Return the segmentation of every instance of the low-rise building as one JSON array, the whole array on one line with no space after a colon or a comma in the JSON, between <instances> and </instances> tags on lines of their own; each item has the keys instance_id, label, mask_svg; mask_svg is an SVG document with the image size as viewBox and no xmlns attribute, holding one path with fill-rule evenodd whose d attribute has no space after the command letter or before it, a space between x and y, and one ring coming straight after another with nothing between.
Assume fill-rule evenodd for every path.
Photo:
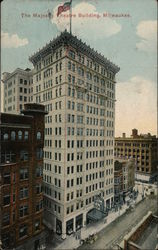
<instances>
[{"instance_id":1,"label":"low-rise building","mask_svg":"<svg viewBox=\"0 0 158 250\"><path fill-rule=\"evenodd\" d=\"M115 197L115 201L123 201L121 200L126 198L124 197L130 192L132 192L135 184L135 164L134 160L131 159L127 160L119 159L115 159L114 168L114 183Z\"/></svg>"},{"instance_id":2,"label":"low-rise building","mask_svg":"<svg viewBox=\"0 0 158 250\"><path fill-rule=\"evenodd\" d=\"M155 180L157 174L158 158L158 138L155 137L157 136L152 136L150 133L146 134L142 134L138 135L138 133L137 129L133 129L131 137L126 137L125 133L123 133L123 135L124 136L115 138L115 156L120 159L134 159L136 164L136 179L142 181L149 182L153 180Z\"/></svg>"},{"instance_id":3,"label":"low-rise building","mask_svg":"<svg viewBox=\"0 0 158 250\"><path fill-rule=\"evenodd\" d=\"M1 121L0 125L1 139L0 169L1 183L1 195L0 210L1 216L0 225L1 231L2 249L25 249L20 247L23 246L27 249L36 249L42 242L43 227L42 223L43 213L43 202L42 179L43 156L44 136L44 119L45 113L43 105L33 104L25 104L25 109L22 111L23 115L19 115L4 113L0 114Z\"/></svg>"},{"instance_id":4,"label":"low-rise building","mask_svg":"<svg viewBox=\"0 0 158 250\"><path fill-rule=\"evenodd\" d=\"M122 197L123 191L123 176L122 165L119 161L115 161L114 166L114 198L115 202L119 202L121 197Z\"/></svg>"},{"instance_id":5,"label":"low-rise building","mask_svg":"<svg viewBox=\"0 0 158 250\"><path fill-rule=\"evenodd\" d=\"M132 228L130 232L126 234L123 240L120 244L118 249L123 250L127 250L125 249L132 250L152 249L157 249L157 228L158 218L155 214L154 216L150 210L147 215L145 215L141 221L133 228Z\"/></svg>"}]
</instances>

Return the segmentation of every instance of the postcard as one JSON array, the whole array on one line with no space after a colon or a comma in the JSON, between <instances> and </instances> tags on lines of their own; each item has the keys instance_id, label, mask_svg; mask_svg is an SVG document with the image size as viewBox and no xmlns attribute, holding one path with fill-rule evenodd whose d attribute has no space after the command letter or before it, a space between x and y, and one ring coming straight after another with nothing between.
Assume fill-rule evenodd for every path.
<instances>
[{"instance_id":1,"label":"postcard","mask_svg":"<svg viewBox=\"0 0 158 250\"><path fill-rule=\"evenodd\" d=\"M2 192L6 192L2 209L2 231L0 239L0 248L5 249L46 249L114 249L145 249L149 248L156 249L156 228L155 224L156 192L156 174L158 165L157 154L158 115L157 90L157 0L22 0L2 0L1 5L1 97L0 101L1 113L1 133L2 137L1 154L2 164L6 164L6 170L2 175ZM136 237L138 231L147 236L142 225L145 221L153 221L153 238L145 236ZM37 127L33 128L29 120L31 115L35 120L38 114L42 114L35 123ZM14 186L15 175L18 185L11 191L6 185ZM12 177L15 162L19 167L16 174ZM26 146L28 142L33 143L36 138L35 144ZM6 206L11 206L10 213ZM31 164L35 159L34 168ZM35 134L31 136L33 129Z\"/></svg>"}]
</instances>

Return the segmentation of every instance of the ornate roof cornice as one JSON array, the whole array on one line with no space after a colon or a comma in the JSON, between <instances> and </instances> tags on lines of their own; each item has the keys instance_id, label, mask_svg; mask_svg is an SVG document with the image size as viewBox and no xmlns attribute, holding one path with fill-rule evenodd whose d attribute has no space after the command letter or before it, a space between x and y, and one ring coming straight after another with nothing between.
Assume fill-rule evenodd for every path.
<instances>
[{"instance_id":1,"label":"ornate roof cornice","mask_svg":"<svg viewBox=\"0 0 158 250\"><path fill-rule=\"evenodd\" d=\"M78 37L71 34L65 30L65 31L61 33L58 37L52 40L41 49L30 57L29 60L34 64L38 62L41 58L43 58L48 55L53 51L60 47L62 45L68 46L72 46L74 48L79 52L87 55L91 60L95 61L100 64L107 69L111 70L112 72L116 73L121 69L106 58L102 55L96 51L80 39L76 38Z\"/></svg>"},{"instance_id":2,"label":"ornate roof cornice","mask_svg":"<svg viewBox=\"0 0 158 250\"><path fill-rule=\"evenodd\" d=\"M29 71L21 69L22 68L18 68L16 69L11 73L5 72L9 74L5 77L4 77L3 81L6 82L11 78L17 74L24 75L25 77L29 77L33 76L33 70L29 70Z\"/></svg>"}]
</instances>

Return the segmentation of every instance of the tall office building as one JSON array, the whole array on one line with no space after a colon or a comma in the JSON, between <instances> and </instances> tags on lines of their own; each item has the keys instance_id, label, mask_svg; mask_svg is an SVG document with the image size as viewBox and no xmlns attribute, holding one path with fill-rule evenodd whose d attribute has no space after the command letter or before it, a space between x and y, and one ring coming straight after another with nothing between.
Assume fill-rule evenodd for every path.
<instances>
[{"instance_id":1,"label":"tall office building","mask_svg":"<svg viewBox=\"0 0 158 250\"><path fill-rule=\"evenodd\" d=\"M29 102L33 102L33 74L32 70L28 69L28 68L24 70L19 68L16 69L16 70L11 73L5 72L3 74L3 83L4 87L3 89L3 93L1 93L3 101L3 112L18 114L24 108L24 104Z\"/></svg>"},{"instance_id":2,"label":"tall office building","mask_svg":"<svg viewBox=\"0 0 158 250\"><path fill-rule=\"evenodd\" d=\"M34 102L45 104L45 109L50 112L45 118L44 168L43 181L44 181L46 224L56 232L62 235L63 238L85 225L90 210L94 208L95 197L99 195L103 198L106 206L110 206L114 199L114 136L115 114L115 75L120 69L93 49L77 38L66 31L30 57L30 59L34 66L34 74L33 78L34 86Z\"/></svg>"}]
</instances>

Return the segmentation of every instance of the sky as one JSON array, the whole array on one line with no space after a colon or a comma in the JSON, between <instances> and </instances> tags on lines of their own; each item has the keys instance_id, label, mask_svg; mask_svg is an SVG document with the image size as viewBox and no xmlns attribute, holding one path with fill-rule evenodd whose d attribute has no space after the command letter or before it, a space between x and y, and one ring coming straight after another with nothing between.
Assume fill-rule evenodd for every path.
<instances>
[{"instance_id":1,"label":"sky","mask_svg":"<svg viewBox=\"0 0 158 250\"><path fill-rule=\"evenodd\" d=\"M121 136L124 131L129 136L133 128L137 128L140 133L146 133L157 134L157 44L157 0L90 0L72 0L72 13L75 17L72 18L72 33L77 36L111 61L120 67L120 70L116 77L116 107L115 132L116 136ZM60 15L57 18L57 8L66 1L54 0L4 0L1 5L1 72L11 72L18 67L23 68L34 67L29 61L29 57L58 35L65 29L69 29L69 17ZM63 14L68 15L69 11L63 12ZM51 18L48 18L48 13L51 13ZM40 17L35 16L37 13Z\"/></svg>"}]
</instances>

